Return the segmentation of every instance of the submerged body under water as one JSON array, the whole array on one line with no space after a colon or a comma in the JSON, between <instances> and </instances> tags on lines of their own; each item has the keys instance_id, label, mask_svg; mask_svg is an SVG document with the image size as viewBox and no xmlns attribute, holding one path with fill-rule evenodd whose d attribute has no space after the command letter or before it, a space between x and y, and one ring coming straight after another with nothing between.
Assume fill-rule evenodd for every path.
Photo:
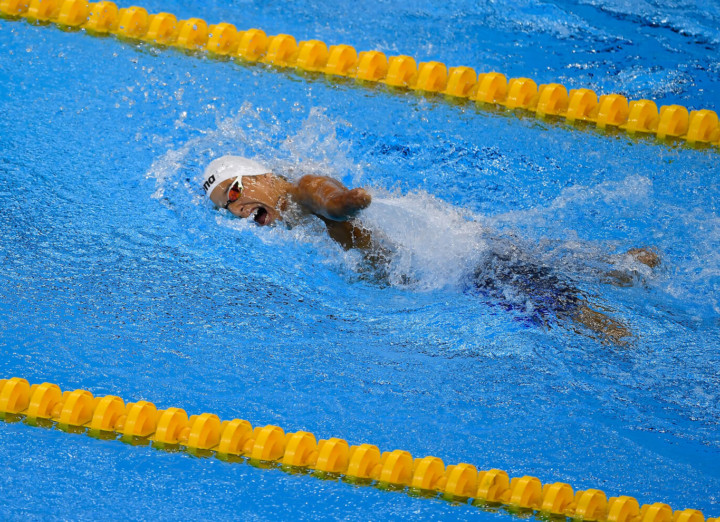
<instances>
[{"instance_id":1,"label":"submerged body under water","mask_svg":"<svg viewBox=\"0 0 720 522\"><path fill-rule=\"evenodd\" d=\"M570 321L582 327L589 333L600 335L602 339L621 345L627 344L633 334L624 324L623 318L613 317L612 309L601 303L593 304L588 296L572 281L570 277L554 267L541 264L527 256L515 246L504 241L498 241L491 248L482 263L476 267L468 280L468 291L478 293L506 310L519 312L521 320L536 326L550 326L559 321ZM638 278L638 271L632 268L611 270L600 276L605 283L620 286L631 286ZM659 263L659 257L650 249L633 249L624 256L636 264L642 264L651 269Z\"/></svg>"},{"instance_id":2,"label":"submerged body under water","mask_svg":"<svg viewBox=\"0 0 720 522\"><path fill-rule=\"evenodd\" d=\"M468 279L468 291L474 291L485 297L493 299L501 306L509 310L519 310L532 324L543 325L554 319L571 316L577 313L583 300L582 292L553 268L535 263L515 253L513 248L509 251L493 248L481 265L477 266ZM508 295L508 289L514 289L515 295Z\"/></svg>"}]
</instances>

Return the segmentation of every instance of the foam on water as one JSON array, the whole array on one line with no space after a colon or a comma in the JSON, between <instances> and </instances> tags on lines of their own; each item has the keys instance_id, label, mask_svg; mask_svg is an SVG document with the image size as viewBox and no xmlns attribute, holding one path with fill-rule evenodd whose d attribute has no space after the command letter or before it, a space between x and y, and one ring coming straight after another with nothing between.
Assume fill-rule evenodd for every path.
<instances>
[{"instance_id":1,"label":"foam on water","mask_svg":"<svg viewBox=\"0 0 720 522\"><path fill-rule=\"evenodd\" d=\"M388 239L393 246L394 253L389 272L391 284L399 285L411 285L414 289L427 290L459 285L471 270L481 254L487 247L484 228L471 214L423 192L394 196L378 191L374 196L373 204L363 213L363 221L375 234Z\"/></svg>"}]
</instances>

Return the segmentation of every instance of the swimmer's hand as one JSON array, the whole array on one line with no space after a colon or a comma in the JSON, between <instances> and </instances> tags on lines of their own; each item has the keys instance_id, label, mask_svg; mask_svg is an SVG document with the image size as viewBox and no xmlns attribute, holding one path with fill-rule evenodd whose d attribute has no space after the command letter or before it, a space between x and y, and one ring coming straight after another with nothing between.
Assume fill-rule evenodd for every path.
<instances>
[{"instance_id":1,"label":"swimmer's hand","mask_svg":"<svg viewBox=\"0 0 720 522\"><path fill-rule=\"evenodd\" d=\"M331 199L328 209L331 219L342 221L346 220L355 216L362 210L368 207L371 202L371 197L365 189L361 188L355 188L339 194Z\"/></svg>"},{"instance_id":2,"label":"swimmer's hand","mask_svg":"<svg viewBox=\"0 0 720 522\"><path fill-rule=\"evenodd\" d=\"M308 210L313 213L334 221L346 221L354 217L362 210L368 207L371 202L371 197L365 189L357 188L349 190L337 180L323 176L306 175L299 180L293 191L293 196L295 200Z\"/></svg>"}]
</instances>

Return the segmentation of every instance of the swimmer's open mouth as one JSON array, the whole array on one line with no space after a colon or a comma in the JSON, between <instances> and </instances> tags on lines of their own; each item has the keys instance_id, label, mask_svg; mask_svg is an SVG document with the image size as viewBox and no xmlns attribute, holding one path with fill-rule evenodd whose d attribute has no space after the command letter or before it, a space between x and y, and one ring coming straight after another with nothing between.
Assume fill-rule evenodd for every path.
<instances>
[{"instance_id":1,"label":"swimmer's open mouth","mask_svg":"<svg viewBox=\"0 0 720 522\"><path fill-rule=\"evenodd\" d=\"M260 225L263 226L269 223L270 219L270 216L267 210L262 207L258 207L255 211L253 216L251 216L254 221Z\"/></svg>"}]
</instances>

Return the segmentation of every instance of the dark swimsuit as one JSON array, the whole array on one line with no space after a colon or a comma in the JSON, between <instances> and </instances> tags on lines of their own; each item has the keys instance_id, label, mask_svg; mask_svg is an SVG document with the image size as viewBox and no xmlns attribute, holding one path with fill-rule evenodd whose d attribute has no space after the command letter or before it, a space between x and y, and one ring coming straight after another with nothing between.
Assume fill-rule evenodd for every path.
<instances>
[{"instance_id":1,"label":"dark swimsuit","mask_svg":"<svg viewBox=\"0 0 720 522\"><path fill-rule=\"evenodd\" d=\"M569 283L561 278L552 268L537 264L510 253L491 252L483 262L476 269L470 278L468 291L478 293L492 300L496 304L509 311L519 312L521 321L529 321L533 324L547 324L555 319L575 315L582 302L581 293Z\"/></svg>"}]
</instances>

